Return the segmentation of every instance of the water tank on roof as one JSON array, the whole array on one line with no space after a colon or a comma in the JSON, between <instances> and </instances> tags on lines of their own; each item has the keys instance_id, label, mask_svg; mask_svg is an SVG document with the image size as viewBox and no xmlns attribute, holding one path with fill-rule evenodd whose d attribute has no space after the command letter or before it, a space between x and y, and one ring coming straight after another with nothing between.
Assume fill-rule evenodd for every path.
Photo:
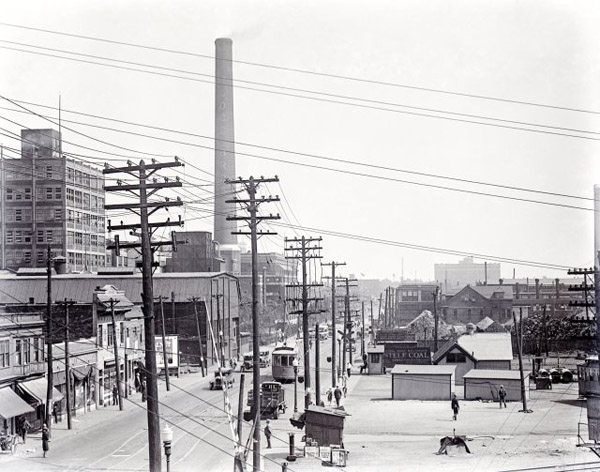
<instances>
[{"instance_id":1,"label":"water tank on roof","mask_svg":"<svg viewBox=\"0 0 600 472\"><path fill-rule=\"evenodd\" d=\"M60 275L61 274L66 274L67 272L67 259L62 256L58 256L54 258L54 267L56 274Z\"/></svg>"}]
</instances>

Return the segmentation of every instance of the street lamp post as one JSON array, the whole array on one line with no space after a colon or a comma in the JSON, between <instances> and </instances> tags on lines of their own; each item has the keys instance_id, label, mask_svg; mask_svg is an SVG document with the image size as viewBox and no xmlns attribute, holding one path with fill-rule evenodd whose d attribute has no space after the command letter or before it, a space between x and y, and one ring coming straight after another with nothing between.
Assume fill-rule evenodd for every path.
<instances>
[{"instance_id":1,"label":"street lamp post","mask_svg":"<svg viewBox=\"0 0 600 472\"><path fill-rule=\"evenodd\" d=\"M294 371L294 413L298 413L297 402L297 391L298 371L298 360L294 359L292 363Z\"/></svg>"},{"instance_id":2,"label":"street lamp post","mask_svg":"<svg viewBox=\"0 0 600 472\"><path fill-rule=\"evenodd\" d=\"M170 472L170 467L171 445L173 437L173 432L166 423L165 424L161 431L161 434L163 441L164 450L166 458L166 472Z\"/></svg>"}]
</instances>

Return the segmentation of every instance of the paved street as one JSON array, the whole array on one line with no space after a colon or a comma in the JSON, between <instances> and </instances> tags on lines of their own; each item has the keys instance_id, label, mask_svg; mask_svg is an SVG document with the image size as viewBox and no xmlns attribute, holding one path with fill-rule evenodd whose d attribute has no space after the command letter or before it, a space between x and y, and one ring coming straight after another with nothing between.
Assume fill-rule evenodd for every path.
<instances>
[{"instance_id":1,"label":"paved street","mask_svg":"<svg viewBox=\"0 0 600 472\"><path fill-rule=\"evenodd\" d=\"M126 471L148 470L146 419L145 404L141 402L141 394L134 393L124 404L124 411L120 412L117 406L109 406L94 412L79 415L73 419L73 430L66 431L66 417L57 425L53 425L53 434L48 457L42 459L40 434L32 435L25 446L21 445L15 456L0 455L0 469L9 471L27 469L33 471L71 470L75 471L102 470ZM183 374L180 378L171 378L171 391L167 393L164 381L159 382L161 416L169 421L175 434L172 447L171 470L180 472L198 469L216 471L231 471L233 462L233 451L230 428L223 406L223 393L209 389L209 380L213 375L212 371L203 379L200 373ZM288 408L286 414L272 422L274 450L287 449L287 430L291 428L288 418L293 414L293 384L286 384L285 388ZM326 364L326 357L331 353L331 340L321 342L321 358L326 368L323 373L321 383L323 392L330 386L330 364ZM235 375L234 387L230 392L233 408L236 413L240 378L239 368ZM270 367L261 370L261 380L272 380ZM245 373L245 393L252 386L252 377L250 373ZM303 409L303 385L298 386L298 406ZM249 423L244 423L244 438L249 434ZM263 446L267 445L263 435Z\"/></svg>"}]
</instances>

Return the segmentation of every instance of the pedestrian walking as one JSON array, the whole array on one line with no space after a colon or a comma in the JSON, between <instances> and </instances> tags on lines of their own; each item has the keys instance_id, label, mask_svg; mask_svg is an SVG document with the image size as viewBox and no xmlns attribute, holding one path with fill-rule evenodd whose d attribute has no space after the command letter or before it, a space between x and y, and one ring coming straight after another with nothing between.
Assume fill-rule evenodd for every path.
<instances>
[{"instance_id":1,"label":"pedestrian walking","mask_svg":"<svg viewBox=\"0 0 600 472\"><path fill-rule=\"evenodd\" d=\"M342 392L339 386L340 385L337 385L333 393L333 394L335 398L337 408L338 407L340 406L340 401L342 396Z\"/></svg>"},{"instance_id":2,"label":"pedestrian walking","mask_svg":"<svg viewBox=\"0 0 600 472\"><path fill-rule=\"evenodd\" d=\"M141 386L142 402L145 402L146 400L146 381L144 380L141 381Z\"/></svg>"},{"instance_id":3,"label":"pedestrian walking","mask_svg":"<svg viewBox=\"0 0 600 472\"><path fill-rule=\"evenodd\" d=\"M54 419L55 424L58 423L59 419L58 415L59 411L58 404L59 403L55 402L53 404L52 414Z\"/></svg>"},{"instance_id":4,"label":"pedestrian walking","mask_svg":"<svg viewBox=\"0 0 600 472\"><path fill-rule=\"evenodd\" d=\"M363 374L363 371L367 369L367 354L363 354L362 361L363 359L363 363L360 368L360 374Z\"/></svg>"},{"instance_id":5,"label":"pedestrian walking","mask_svg":"<svg viewBox=\"0 0 600 472\"><path fill-rule=\"evenodd\" d=\"M118 394L118 388L116 383L115 383L112 390L112 396L113 394L112 403L113 406L117 404Z\"/></svg>"},{"instance_id":6,"label":"pedestrian walking","mask_svg":"<svg viewBox=\"0 0 600 472\"><path fill-rule=\"evenodd\" d=\"M31 424L24 417L21 426L21 432L20 430L22 440L25 445L26 442L26 438L27 434L31 427Z\"/></svg>"},{"instance_id":7,"label":"pedestrian walking","mask_svg":"<svg viewBox=\"0 0 600 472\"><path fill-rule=\"evenodd\" d=\"M139 375L140 374L136 372L134 382L134 384L136 392L139 392L141 387L141 383Z\"/></svg>"},{"instance_id":8,"label":"pedestrian walking","mask_svg":"<svg viewBox=\"0 0 600 472\"><path fill-rule=\"evenodd\" d=\"M271 447L271 438L272 432L270 426L270 421L268 418L266 421L266 425L264 429L264 433L267 440L267 449L270 449Z\"/></svg>"},{"instance_id":9,"label":"pedestrian walking","mask_svg":"<svg viewBox=\"0 0 600 472\"><path fill-rule=\"evenodd\" d=\"M351 375L352 366L351 362L348 362L346 368L347 372L347 376L350 377Z\"/></svg>"},{"instance_id":10,"label":"pedestrian walking","mask_svg":"<svg viewBox=\"0 0 600 472\"><path fill-rule=\"evenodd\" d=\"M458 400L456 394L452 394L451 407L453 411L453 420L457 420L457 417L459 412L459 408L460 408Z\"/></svg>"},{"instance_id":11,"label":"pedestrian walking","mask_svg":"<svg viewBox=\"0 0 600 472\"><path fill-rule=\"evenodd\" d=\"M507 394L507 393L503 385L500 385L499 392L498 390L499 402L499 407L502 408L503 404L505 408L507 407L505 399Z\"/></svg>"},{"instance_id":12,"label":"pedestrian walking","mask_svg":"<svg viewBox=\"0 0 600 472\"><path fill-rule=\"evenodd\" d=\"M49 450L50 435L49 430L45 422L42 429L42 442L43 456L45 459L46 455L46 454Z\"/></svg>"},{"instance_id":13,"label":"pedestrian walking","mask_svg":"<svg viewBox=\"0 0 600 472\"><path fill-rule=\"evenodd\" d=\"M332 387L329 387L326 393L329 406L330 405L331 405L333 397L333 391Z\"/></svg>"}]
</instances>

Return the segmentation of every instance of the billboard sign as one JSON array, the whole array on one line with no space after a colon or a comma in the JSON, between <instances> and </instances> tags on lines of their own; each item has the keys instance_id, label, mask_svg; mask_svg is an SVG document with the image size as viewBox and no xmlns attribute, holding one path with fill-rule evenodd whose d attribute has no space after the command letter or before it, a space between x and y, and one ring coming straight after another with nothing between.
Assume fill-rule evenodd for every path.
<instances>
[{"instance_id":1,"label":"billboard sign","mask_svg":"<svg viewBox=\"0 0 600 472\"><path fill-rule=\"evenodd\" d=\"M431 350L427 347L408 347L402 344L385 343L384 354L384 362L386 368L392 368L397 364L414 364L429 365L432 363L431 358Z\"/></svg>"},{"instance_id":2,"label":"billboard sign","mask_svg":"<svg viewBox=\"0 0 600 472\"><path fill-rule=\"evenodd\" d=\"M178 336L166 336L165 340L168 368L170 369L179 367L178 342ZM157 369L158 372L165 368L163 354L163 344L161 336L156 336L155 339L156 359Z\"/></svg>"}]
</instances>

